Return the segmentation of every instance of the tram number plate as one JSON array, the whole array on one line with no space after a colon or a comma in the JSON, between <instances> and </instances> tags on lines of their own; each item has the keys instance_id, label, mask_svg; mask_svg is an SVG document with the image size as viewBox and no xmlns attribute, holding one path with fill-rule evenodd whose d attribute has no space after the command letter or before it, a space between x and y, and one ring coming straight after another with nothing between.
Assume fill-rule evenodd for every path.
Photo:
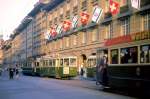
<instances>
[{"instance_id":1,"label":"tram number plate","mask_svg":"<svg viewBox=\"0 0 150 99\"><path fill-rule=\"evenodd\" d=\"M69 74L69 67L63 67L63 74Z\"/></svg>"}]
</instances>

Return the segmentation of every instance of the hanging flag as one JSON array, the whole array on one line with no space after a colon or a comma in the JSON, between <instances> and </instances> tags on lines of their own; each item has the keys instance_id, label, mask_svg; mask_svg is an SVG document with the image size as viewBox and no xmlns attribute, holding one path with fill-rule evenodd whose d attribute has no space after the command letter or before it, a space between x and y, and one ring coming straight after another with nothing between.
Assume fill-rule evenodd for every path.
<instances>
[{"instance_id":1,"label":"hanging flag","mask_svg":"<svg viewBox=\"0 0 150 99\"><path fill-rule=\"evenodd\" d=\"M81 21L82 25L86 25L90 16L88 13L84 12L82 12L81 15Z\"/></svg>"},{"instance_id":2,"label":"hanging flag","mask_svg":"<svg viewBox=\"0 0 150 99\"><path fill-rule=\"evenodd\" d=\"M140 9L140 0L131 0L131 5L133 8Z\"/></svg>"},{"instance_id":3,"label":"hanging flag","mask_svg":"<svg viewBox=\"0 0 150 99\"><path fill-rule=\"evenodd\" d=\"M57 35L56 28L52 27L51 28L50 33L51 37L55 37Z\"/></svg>"},{"instance_id":4,"label":"hanging flag","mask_svg":"<svg viewBox=\"0 0 150 99\"><path fill-rule=\"evenodd\" d=\"M99 20L103 12L103 9L97 6L94 8L92 19L92 21L98 23Z\"/></svg>"},{"instance_id":5,"label":"hanging flag","mask_svg":"<svg viewBox=\"0 0 150 99\"><path fill-rule=\"evenodd\" d=\"M61 24L57 26L56 32L59 34L62 32L62 24Z\"/></svg>"},{"instance_id":6,"label":"hanging flag","mask_svg":"<svg viewBox=\"0 0 150 99\"><path fill-rule=\"evenodd\" d=\"M111 0L109 2L109 9L113 16L114 15L119 13L120 6L118 2Z\"/></svg>"},{"instance_id":7,"label":"hanging flag","mask_svg":"<svg viewBox=\"0 0 150 99\"><path fill-rule=\"evenodd\" d=\"M71 27L71 22L69 20L65 20L63 24L63 30L64 32L68 31Z\"/></svg>"},{"instance_id":8,"label":"hanging flag","mask_svg":"<svg viewBox=\"0 0 150 99\"><path fill-rule=\"evenodd\" d=\"M78 27L77 26L78 20L78 16L74 16L72 19L72 28Z\"/></svg>"}]
</instances>

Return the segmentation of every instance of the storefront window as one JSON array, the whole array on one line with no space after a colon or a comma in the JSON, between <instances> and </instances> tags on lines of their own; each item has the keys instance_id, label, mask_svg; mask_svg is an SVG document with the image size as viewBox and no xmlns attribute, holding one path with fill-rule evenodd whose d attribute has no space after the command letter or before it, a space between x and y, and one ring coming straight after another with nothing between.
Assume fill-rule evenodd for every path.
<instances>
[{"instance_id":1,"label":"storefront window","mask_svg":"<svg viewBox=\"0 0 150 99\"><path fill-rule=\"evenodd\" d=\"M114 49L112 50L111 51L111 64L118 64L118 49Z\"/></svg>"},{"instance_id":2,"label":"storefront window","mask_svg":"<svg viewBox=\"0 0 150 99\"><path fill-rule=\"evenodd\" d=\"M143 63L150 63L150 45L143 45L145 46L141 46L140 57L140 62Z\"/></svg>"},{"instance_id":3,"label":"storefront window","mask_svg":"<svg viewBox=\"0 0 150 99\"><path fill-rule=\"evenodd\" d=\"M122 64L129 63L137 63L137 59L138 55L137 51L137 47L130 47L128 48L122 48L121 51L121 62Z\"/></svg>"}]
</instances>

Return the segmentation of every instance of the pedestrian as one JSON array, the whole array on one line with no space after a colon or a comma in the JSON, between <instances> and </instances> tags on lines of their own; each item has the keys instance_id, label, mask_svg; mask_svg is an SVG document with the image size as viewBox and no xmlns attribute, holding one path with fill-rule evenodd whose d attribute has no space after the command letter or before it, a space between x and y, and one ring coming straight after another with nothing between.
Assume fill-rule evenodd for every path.
<instances>
[{"instance_id":1,"label":"pedestrian","mask_svg":"<svg viewBox=\"0 0 150 99\"><path fill-rule=\"evenodd\" d=\"M99 84L103 86L108 86L108 70L107 72L108 67L108 63L106 62L108 62L107 57L105 54L103 57L101 57L97 64L96 68L96 72L97 78L96 84Z\"/></svg>"},{"instance_id":2,"label":"pedestrian","mask_svg":"<svg viewBox=\"0 0 150 99\"><path fill-rule=\"evenodd\" d=\"M16 75L17 80L19 77L19 69L17 64L15 69Z\"/></svg>"},{"instance_id":3,"label":"pedestrian","mask_svg":"<svg viewBox=\"0 0 150 99\"><path fill-rule=\"evenodd\" d=\"M11 66L9 69L9 78L12 79L13 79L14 74L14 70Z\"/></svg>"},{"instance_id":4,"label":"pedestrian","mask_svg":"<svg viewBox=\"0 0 150 99\"><path fill-rule=\"evenodd\" d=\"M83 66L83 62L80 67L81 71L80 69L80 74L82 77L84 73Z\"/></svg>"},{"instance_id":5,"label":"pedestrian","mask_svg":"<svg viewBox=\"0 0 150 99\"><path fill-rule=\"evenodd\" d=\"M102 85L104 86L108 86L108 70L107 72L108 66L108 60L106 55L104 56L103 57L103 63L101 73L102 71Z\"/></svg>"}]
</instances>

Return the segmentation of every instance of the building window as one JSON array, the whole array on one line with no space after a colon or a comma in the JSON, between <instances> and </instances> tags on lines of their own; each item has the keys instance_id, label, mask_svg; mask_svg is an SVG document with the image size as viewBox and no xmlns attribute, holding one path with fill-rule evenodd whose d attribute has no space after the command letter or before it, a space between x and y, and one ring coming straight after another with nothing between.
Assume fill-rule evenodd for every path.
<instances>
[{"instance_id":1,"label":"building window","mask_svg":"<svg viewBox=\"0 0 150 99\"><path fill-rule=\"evenodd\" d=\"M63 22L63 14L61 14L60 17L59 21L62 22Z\"/></svg>"},{"instance_id":2,"label":"building window","mask_svg":"<svg viewBox=\"0 0 150 99\"><path fill-rule=\"evenodd\" d=\"M91 0L91 2L93 6L98 5L98 1L100 0Z\"/></svg>"},{"instance_id":3,"label":"building window","mask_svg":"<svg viewBox=\"0 0 150 99\"><path fill-rule=\"evenodd\" d=\"M112 22L108 25L107 30L107 38L109 39L113 38L113 23Z\"/></svg>"},{"instance_id":4,"label":"building window","mask_svg":"<svg viewBox=\"0 0 150 99\"><path fill-rule=\"evenodd\" d=\"M118 49L114 49L112 50L111 51L111 59L110 63L113 64L118 64Z\"/></svg>"},{"instance_id":5,"label":"building window","mask_svg":"<svg viewBox=\"0 0 150 99\"><path fill-rule=\"evenodd\" d=\"M121 21L121 30L123 35L128 35L130 32L130 19L129 18L125 18L125 19Z\"/></svg>"},{"instance_id":6,"label":"building window","mask_svg":"<svg viewBox=\"0 0 150 99\"><path fill-rule=\"evenodd\" d=\"M92 32L92 41L97 41L98 39L98 34L97 29L94 29Z\"/></svg>"},{"instance_id":7,"label":"building window","mask_svg":"<svg viewBox=\"0 0 150 99\"><path fill-rule=\"evenodd\" d=\"M87 40L86 36L86 32L83 32L82 35L82 42L83 44L86 43L86 38Z\"/></svg>"},{"instance_id":8,"label":"building window","mask_svg":"<svg viewBox=\"0 0 150 99\"><path fill-rule=\"evenodd\" d=\"M120 55L121 59L121 63L123 64L130 63L137 63L138 56L137 47L131 47L127 48L122 48L121 51L121 57Z\"/></svg>"},{"instance_id":9,"label":"building window","mask_svg":"<svg viewBox=\"0 0 150 99\"><path fill-rule=\"evenodd\" d=\"M140 62L143 63L150 63L150 45L143 45L142 47L141 45L140 54Z\"/></svg>"},{"instance_id":10,"label":"building window","mask_svg":"<svg viewBox=\"0 0 150 99\"><path fill-rule=\"evenodd\" d=\"M66 19L70 19L70 11L67 11L66 14Z\"/></svg>"},{"instance_id":11,"label":"building window","mask_svg":"<svg viewBox=\"0 0 150 99\"><path fill-rule=\"evenodd\" d=\"M73 7L73 13L74 15L78 15L78 6L74 6L76 7Z\"/></svg>"},{"instance_id":12,"label":"building window","mask_svg":"<svg viewBox=\"0 0 150 99\"><path fill-rule=\"evenodd\" d=\"M150 30L150 12L146 12L148 13L144 15L143 18L143 30Z\"/></svg>"},{"instance_id":13,"label":"building window","mask_svg":"<svg viewBox=\"0 0 150 99\"><path fill-rule=\"evenodd\" d=\"M82 8L80 8L84 11L87 10L87 0L83 0L82 4Z\"/></svg>"}]
</instances>

